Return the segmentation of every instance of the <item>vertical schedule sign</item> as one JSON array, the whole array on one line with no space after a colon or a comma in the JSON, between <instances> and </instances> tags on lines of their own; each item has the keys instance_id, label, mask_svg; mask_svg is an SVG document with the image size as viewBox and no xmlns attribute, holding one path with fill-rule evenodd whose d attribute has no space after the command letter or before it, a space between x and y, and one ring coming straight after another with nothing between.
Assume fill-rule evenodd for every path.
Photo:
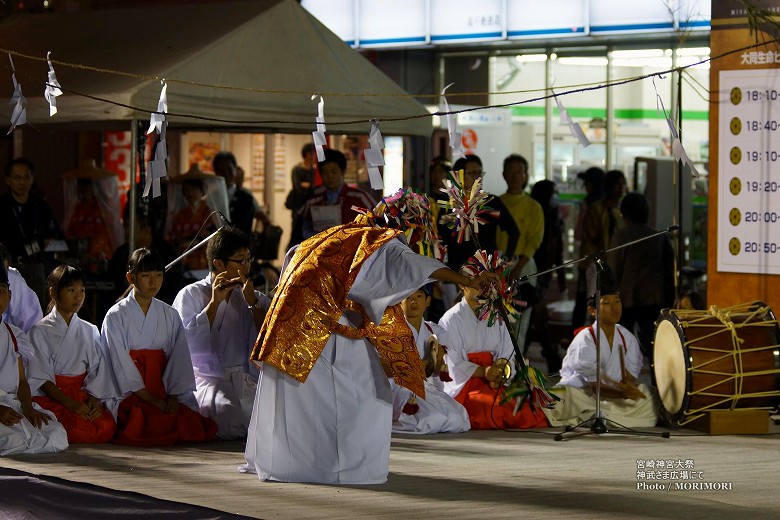
<instances>
[{"instance_id":1,"label":"vertical schedule sign","mask_svg":"<svg viewBox=\"0 0 780 520\"><path fill-rule=\"evenodd\" d=\"M720 224L718 238L718 271L764 274L780 274L780 70L776 69L720 70L719 137L719 157L718 220ZM775 51L745 52L744 62L775 62Z\"/></svg>"},{"instance_id":2,"label":"vertical schedule sign","mask_svg":"<svg viewBox=\"0 0 780 520\"><path fill-rule=\"evenodd\" d=\"M780 211L780 44L780 25L759 22L758 27L751 27L746 6L742 0L711 0L712 14L710 40L711 55L710 82L710 161L709 165L707 303L721 308L747 302L762 301L780 310ZM780 17L780 0L751 0L751 5L761 8Z\"/></svg>"}]
</instances>

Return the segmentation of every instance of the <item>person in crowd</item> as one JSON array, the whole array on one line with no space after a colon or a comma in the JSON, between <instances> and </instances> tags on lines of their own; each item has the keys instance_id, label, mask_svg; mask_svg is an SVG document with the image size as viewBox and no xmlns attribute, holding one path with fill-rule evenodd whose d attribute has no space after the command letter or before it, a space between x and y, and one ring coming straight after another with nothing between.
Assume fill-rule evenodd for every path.
<instances>
[{"instance_id":1,"label":"person in crowd","mask_svg":"<svg viewBox=\"0 0 780 520\"><path fill-rule=\"evenodd\" d=\"M5 181L10 191L0 197L0 220L3 224L0 228L0 240L10 251L10 265L18 269L30 287L37 295L42 308L46 306L47 290L44 252L50 240L63 238L62 232L47 201L32 193L34 166L32 162L24 158L16 158L5 167Z\"/></svg>"},{"instance_id":2,"label":"person in crowd","mask_svg":"<svg viewBox=\"0 0 780 520\"><path fill-rule=\"evenodd\" d=\"M86 246L80 256L80 265L87 271L95 273L104 271L118 241L114 242L116 237L112 237L109 228L110 223L105 221L103 212L95 195L94 180L81 178L76 181L76 189L77 199L64 226L66 235L70 239L78 239L84 242ZM118 220L119 215L111 215Z\"/></svg>"},{"instance_id":3,"label":"person in crowd","mask_svg":"<svg viewBox=\"0 0 780 520\"><path fill-rule=\"evenodd\" d=\"M347 166L346 157L342 152L327 148L324 152L326 158L317 165L323 180L323 185L314 189L312 195L300 211L302 226L303 237L308 238L328 228L351 222L358 215L358 211L352 210L353 206L366 209L374 208L375 202L368 193L358 188L347 185L344 180L344 174Z\"/></svg>"},{"instance_id":4,"label":"person in crowd","mask_svg":"<svg viewBox=\"0 0 780 520\"><path fill-rule=\"evenodd\" d=\"M221 151L216 154L211 162L215 174L225 179L229 202L230 220L232 224L247 235L251 234L253 230L253 223L255 218L267 221L267 216L261 211L259 206L251 192L237 185L236 178L238 165L235 157L231 152Z\"/></svg>"},{"instance_id":5,"label":"person in crowd","mask_svg":"<svg viewBox=\"0 0 780 520\"><path fill-rule=\"evenodd\" d=\"M43 408L53 413L66 429L69 443L105 443L113 439L116 431L116 422L102 401L118 396L107 362L103 362L100 335L96 326L81 319L78 313L85 300L84 273L78 268L60 264L48 276L50 303L49 314L30 330L29 336L36 353L31 362L28 379L34 395L33 400Z\"/></svg>"},{"instance_id":6,"label":"person in crowd","mask_svg":"<svg viewBox=\"0 0 780 520\"><path fill-rule=\"evenodd\" d=\"M424 362L426 375L424 399L417 397L408 389L395 384L391 378L391 386L393 394L393 432L414 434L459 433L471 429L468 414L462 405L456 401L443 390L444 381L449 379L448 370L444 360L447 342L444 330L435 323L424 320L424 313L430 304L431 298L430 292L432 284L428 284L403 300L401 304L405 317L412 330L420 357Z\"/></svg>"},{"instance_id":7,"label":"person in crowd","mask_svg":"<svg viewBox=\"0 0 780 520\"><path fill-rule=\"evenodd\" d=\"M251 262L248 237L237 228L223 227L208 243L206 251L210 273L203 279L184 287L177 296L173 304L184 326L195 375L197 400L202 414L213 419L219 426L218 435L219 439L242 439L246 437L251 414L258 373L249 362L249 355L256 339L270 301L265 295L255 290L248 273Z\"/></svg>"},{"instance_id":8,"label":"person in crowd","mask_svg":"<svg viewBox=\"0 0 780 520\"><path fill-rule=\"evenodd\" d=\"M620 324L631 332L636 332L642 352L653 362L652 344L656 321L662 308L668 308L673 304L675 291L674 286L674 253L671 243L666 235L660 235L650 239L645 239L658 231L648 225L650 206L648 199L642 194L637 192L630 192L620 201L620 210L625 226L613 235L610 246L614 248L646 238L632 245L616 249L608 254L607 261L617 280L623 308Z\"/></svg>"},{"instance_id":9,"label":"person in crowd","mask_svg":"<svg viewBox=\"0 0 780 520\"><path fill-rule=\"evenodd\" d=\"M584 224L590 207L604 198L604 183L605 173L603 169L596 167L592 167L578 174L578 178L582 180L586 193L585 197L579 205L574 233L575 241L580 243L580 254L583 255L585 251L593 252L595 245L584 242L583 233ZM575 306L572 312L572 324L573 330L583 326L586 320L588 295L586 274L588 266L587 262L579 262L577 266L577 283L575 297Z\"/></svg>"},{"instance_id":10,"label":"person in crowd","mask_svg":"<svg viewBox=\"0 0 780 520\"><path fill-rule=\"evenodd\" d=\"M26 376L25 365L35 354L26 334L15 326L3 321L0 325L0 456L20 454L51 453L62 451L68 447L67 433L62 425L51 415L32 402L31 392ZM0 314L4 313L11 298L7 273L4 267L0 262Z\"/></svg>"},{"instance_id":11,"label":"person in crowd","mask_svg":"<svg viewBox=\"0 0 780 520\"><path fill-rule=\"evenodd\" d=\"M605 176L604 184L605 192L605 197L589 206L583 221L580 256L584 257L604 251L609 247L613 234L623 226L623 221L619 211L620 203L626 191L626 181L625 176L621 171L611 170ZM584 261L579 264L585 277L584 294L592 294L596 292L595 279L596 268L593 261ZM575 312L573 318L577 317Z\"/></svg>"},{"instance_id":12,"label":"person in crowd","mask_svg":"<svg viewBox=\"0 0 780 520\"><path fill-rule=\"evenodd\" d=\"M118 435L114 442L120 444L142 446L162 446L185 442L203 442L215 439L217 427L212 420L200 415L194 393L195 381L183 326L176 311L155 297L163 282L164 265L159 255L142 247L132 254L128 262L127 279L130 284L129 294L110 309L103 322L101 333L105 356L110 364L120 398L108 400L109 408L117 419Z\"/></svg>"},{"instance_id":13,"label":"person in crowd","mask_svg":"<svg viewBox=\"0 0 780 520\"><path fill-rule=\"evenodd\" d=\"M442 207L441 203L445 203L448 199L447 194L441 191L445 187L444 182L452 169L452 163L445 157L437 157L431 161L429 169L429 187L428 198L433 223L438 222L438 217ZM427 319L432 322L437 323L446 310L453 305L456 292L455 290L448 291L441 283L435 282L432 287L432 300L427 313Z\"/></svg>"},{"instance_id":14,"label":"person in crowd","mask_svg":"<svg viewBox=\"0 0 780 520\"><path fill-rule=\"evenodd\" d=\"M2 316L3 321L19 328L26 332L43 317L40 302L37 296L27 284L20 272L16 269L10 266L10 251L0 242L0 260L6 270L9 281L9 289L11 293L11 299L5 311Z\"/></svg>"},{"instance_id":15,"label":"person in crowd","mask_svg":"<svg viewBox=\"0 0 780 520\"><path fill-rule=\"evenodd\" d=\"M514 373L514 350L507 326L500 320L496 320L491 326L487 320L480 320L476 313L480 306L480 289L462 285L463 299L446 312L439 324L445 331L449 343L445 360L449 368L449 374L452 380L444 383L444 390L467 409L472 429L532 428L549 426L543 412L532 410L527 402L515 413L515 402L500 403L505 388Z\"/></svg>"},{"instance_id":16,"label":"person in crowd","mask_svg":"<svg viewBox=\"0 0 780 520\"><path fill-rule=\"evenodd\" d=\"M178 253L184 253L193 244L202 240L216 229L215 223L211 218L212 210L204 199L205 191L203 180L195 178L182 181L181 186L182 194L187 204L173 215L167 242L178 245ZM207 262L204 248L199 248L181 260L184 269L207 269Z\"/></svg>"},{"instance_id":17,"label":"person in crowd","mask_svg":"<svg viewBox=\"0 0 780 520\"><path fill-rule=\"evenodd\" d=\"M292 216L291 237L287 247L288 250L303 240L302 223L299 213L301 209L312 195L315 188L322 185L322 179L317 169L316 150L313 143L306 143L301 150L302 162L294 166L291 173L292 187L285 201L285 207L291 211Z\"/></svg>"},{"instance_id":18,"label":"person in crowd","mask_svg":"<svg viewBox=\"0 0 780 520\"><path fill-rule=\"evenodd\" d=\"M507 234L505 249L500 251L506 256L510 256L516 251L520 233L516 223L500 197L493 197L488 203L486 209L490 208L494 213L483 215L487 222L478 226L478 241L482 249L490 253L499 249L497 241L497 233L498 227ZM438 227L438 232L447 247L448 255L447 266L454 270L458 270L478 250L476 242L472 239L458 243L455 234L444 225L440 223ZM483 177L484 173L481 159L476 155L468 155L464 158L458 159L453 166L453 172L464 171L464 192L469 193L477 179Z\"/></svg>"},{"instance_id":19,"label":"person in crowd","mask_svg":"<svg viewBox=\"0 0 780 520\"><path fill-rule=\"evenodd\" d=\"M694 290L686 290L681 293L675 301L673 307L680 310L707 310L706 302L702 294Z\"/></svg>"},{"instance_id":20,"label":"person in crowd","mask_svg":"<svg viewBox=\"0 0 780 520\"><path fill-rule=\"evenodd\" d=\"M531 197L538 202L542 209L544 217L544 233L541 244L534 254L534 260L539 271L546 271L552 268L563 264L563 222L560 215L556 194L555 182L548 180L542 180L535 183L531 191ZM548 364L548 374L556 374L561 366L561 357L558 351L558 346L550 339L549 318L549 312L545 298L553 276L557 281L558 291L563 292L566 288L566 275L564 269L558 269L557 271L538 276L536 290L538 302L532 308L529 334L540 343L542 354ZM529 337L526 337L525 348L529 345Z\"/></svg>"},{"instance_id":21,"label":"person in crowd","mask_svg":"<svg viewBox=\"0 0 780 520\"><path fill-rule=\"evenodd\" d=\"M598 319L592 326L583 328L573 339L563 360L560 383L551 391L562 398L553 409L544 409L552 426L577 425L593 417L596 411L597 369L597 337L600 351L600 366L601 384L600 391L602 416L624 427L650 427L656 425L658 408L652 388L637 382L643 365L643 358L637 338L619 323L622 313L621 296L616 286L604 283L598 302L595 293L588 302L588 312L595 320L597 304L599 308Z\"/></svg>"},{"instance_id":22,"label":"person in crowd","mask_svg":"<svg viewBox=\"0 0 780 520\"><path fill-rule=\"evenodd\" d=\"M471 279L451 271L436 260L416 254L398 238L400 231L375 226L362 216L354 222L330 229L301 243L286 267L251 357L262 366L245 452L246 462L241 471L257 474L261 480L342 484L380 484L387 480L393 407L388 377L394 377L395 383L412 388L424 398L424 375L414 338L398 304L433 278L481 288L497 278L490 273ZM320 165L324 179L328 177L329 162Z\"/></svg>"},{"instance_id":23,"label":"person in crowd","mask_svg":"<svg viewBox=\"0 0 780 520\"><path fill-rule=\"evenodd\" d=\"M508 250L509 237L506 233L497 230L496 242L498 250L504 251L505 256L516 259L509 276L512 279L536 273L537 268L534 256L541 244L544 234L544 214L539 203L525 193L529 178L527 160L519 154L512 154L504 159L502 173L507 185L507 191L500 198L509 215L513 218L519 231L518 241L514 250ZM533 310L531 306L523 312L520 318L513 325L513 331L520 345L525 345L525 340ZM534 276L529 283L533 286L538 285L538 280Z\"/></svg>"}]
</instances>

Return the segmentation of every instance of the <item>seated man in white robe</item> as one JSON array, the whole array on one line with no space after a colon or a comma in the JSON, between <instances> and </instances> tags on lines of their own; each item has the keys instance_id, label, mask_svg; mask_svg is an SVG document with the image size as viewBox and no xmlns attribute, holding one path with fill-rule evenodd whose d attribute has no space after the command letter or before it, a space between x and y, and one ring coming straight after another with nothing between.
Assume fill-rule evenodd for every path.
<instances>
[{"instance_id":1,"label":"seated man in white robe","mask_svg":"<svg viewBox=\"0 0 780 520\"><path fill-rule=\"evenodd\" d=\"M622 313L622 305L618 291L612 287L602 291L599 303L599 321L579 332L569 346L560 371L562 379L552 391L562 399L553 409L543 409L552 426L570 425L575 426L593 417L596 411L596 398L597 364L596 339L600 334L601 398L601 416L616 424L627 427L651 427L656 425L658 408L654 389L637 382L643 363L643 357L637 339L630 331L618 324ZM594 294L588 303L588 312L596 317L596 299Z\"/></svg>"},{"instance_id":2,"label":"seated man in white robe","mask_svg":"<svg viewBox=\"0 0 780 520\"><path fill-rule=\"evenodd\" d=\"M3 321L19 328L25 332L29 332L30 328L43 318L40 300L36 294L28 285L19 271L9 265L10 254L4 245L0 243L0 257L7 271L9 282L9 288L11 292L11 299L6 310L2 315Z\"/></svg>"},{"instance_id":3,"label":"seated man in white robe","mask_svg":"<svg viewBox=\"0 0 780 520\"><path fill-rule=\"evenodd\" d=\"M418 398L408 389L395 384L391 378L390 382L393 395L393 432L413 434L458 433L470 430L469 416L466 409L443 390L445 381L449 380L448 370L443 360L447 342L444 330L436 324L424 320L424 314L431 302L430 285L426 285L405 299L401 304L405 316L414 334L418 351L425 365L426 374L424 399Z\"/></svg>"},{"instance_id":4,"label":"seated man in white robe","mask_svg":"<svg viewBox=\"0 0 780 520\"><path fill-rule=\"evenodd\" d=\"M384 484L388 474L393 401L388 376L424 397L424 374L410 328L397 304L431 279L481 286L496 278L491 275L470 279L452 272L436 260L418 255L397 238L400 232L371 226L359 218L355 223L334 227L302 242L282 276L251 358L263 364L245 451L246 463L239 471L256 473L261 480L342 484Z\"/></svg>"},{"instance_id":5,"label":"seated man in white robe","mask_svg":"<svg viewBox=\"0 0 780 520\"><path fill-rule=\"evenodd\" d=\"M27 335L20 329L3 321L0 324L0 456L19 454L49 453L63 451L68 447L67 433L62 425L50 414L45 412L37 405L32 402L30 387L27 381L22 356L28 361L35 355ZM11 297L7 273L4 267L0 263L0 315L6 310Z\"/></svg>"},{"instance_id":6,"label":"seated man in white robe","mask_svg":"<svg viewBox=\"0 0 780 520\"><path fill-rule=\"evenodd\" d=\"M217 437L222 440L241 439L246 437L252 410L258 372L249 361L249 356L270 301L265 295L255 290L248 274L251 263L248 237L238 229L224 227L208 242L206 254L210 270L207 277L183 288L172 303L183 323L192 360L197 387L196 394L201 414L213 419L218 425Z\"/></svg>"}]
</instances>

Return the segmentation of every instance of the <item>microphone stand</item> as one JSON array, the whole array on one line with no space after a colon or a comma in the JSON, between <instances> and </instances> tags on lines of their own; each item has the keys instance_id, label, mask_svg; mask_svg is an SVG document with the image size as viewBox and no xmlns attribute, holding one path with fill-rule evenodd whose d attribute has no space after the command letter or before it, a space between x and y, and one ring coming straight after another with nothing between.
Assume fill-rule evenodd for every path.
<instances>
[{"instance_id":1,"label":"microphone stand","mask_svg":"<svg viewBox=\"0 0 780 520\"><path fill-rule=\"evenodd\" d=\"M221 227L213 232L201 241L188 249L178 257L165 266L165 272L167 272L175 265L187 256L204 245L224 226L231 226L231 223L224 214L218 211L213 211L206 220L211 218L215 213L223 223ZM203 225L205 226L205 221Z\"/></svg>"},{"instance_id":2,"label":"microphone stand","mask_svg":"<svg viewBox=\"0 0 780 520\"><path fill-rule=\"evenodd\" d=\"M535 277L585 261L593 261L596 269L596 331L595 335L596 359L596 411L592 417L575 426L566 426L564 432L554 435L554 440L559 441L570 438L593 434L598 435L611 433L631 435L654 436L669 438L671 434L667 431L661 432L642 432L629 428L602 416L601 407L601 352L600 343L601 337L600 304L601 291L600 282L601 275L604 268L603 255L680 229L675 225L642 238L605 250L600 251L546 270L520 277L516 283L521 283ZM574 431L587 426L591 427L585 431ZM612 423L619 428L609 428L607 423Z\"/></svg>"}]
</instances>

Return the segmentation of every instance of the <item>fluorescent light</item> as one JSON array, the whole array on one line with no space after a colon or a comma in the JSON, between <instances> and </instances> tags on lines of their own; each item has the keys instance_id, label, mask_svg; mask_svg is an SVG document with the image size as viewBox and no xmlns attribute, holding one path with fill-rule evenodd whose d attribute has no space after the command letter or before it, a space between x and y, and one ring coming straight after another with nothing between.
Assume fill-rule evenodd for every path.
<instances>
[{"instance_id":1,"label":"fluorescent light","mask_svg":"<svg viewBox=\"0 0 780 520\"><path fill-rule=\"evenodd\" d=\"M671 68L672 64L671 58L665 57L656 57L654 58L632 59L613 59L612 64L616 67L649 67L667 69Z\"/></svg>"},{"instance_id":2,"label":"fluorescent light","mask_svg":"<svg viewBox=\"0 0 780 520\"><path fill-rule=\"evenodd\" d=\"M676 50L677 56L704 56L708 57L711 51L709 47L692 47L688 48L681 48Z\"/></svg>"},{"instance_id":3,"label":"fluorescent light","mask_svg":"<svg viewBox=\"0 0 780 520\"><path fill-rule=\"evenodd\" d=\"M608 61L606 57L561 57L556 61L563 65L590 66L606 66Z\"/></svg>"},{"instance_id":4,"label":"fluorescent light","mask_svg":"<svg viewBox=\"0 0 780 520\"><path fill-rule=\"evenodd\" d=\"M516 55L515 57L516 61L521 62L543 62L547 60L547 54L526 54L524 55Z\"/></svg>"},{"instance_id":5,"label":"fluorescent light","mask_svg":"<svg viewBox=\"0 0 780 520\"><path fill-rule=\"evenodd\" d=\"M620 50L612 51L611 56L612 54L613 59L625 59L648 58L661 57L665 55L662 49L638 49L636 50Z\"/></svg>"}]
</instances>

